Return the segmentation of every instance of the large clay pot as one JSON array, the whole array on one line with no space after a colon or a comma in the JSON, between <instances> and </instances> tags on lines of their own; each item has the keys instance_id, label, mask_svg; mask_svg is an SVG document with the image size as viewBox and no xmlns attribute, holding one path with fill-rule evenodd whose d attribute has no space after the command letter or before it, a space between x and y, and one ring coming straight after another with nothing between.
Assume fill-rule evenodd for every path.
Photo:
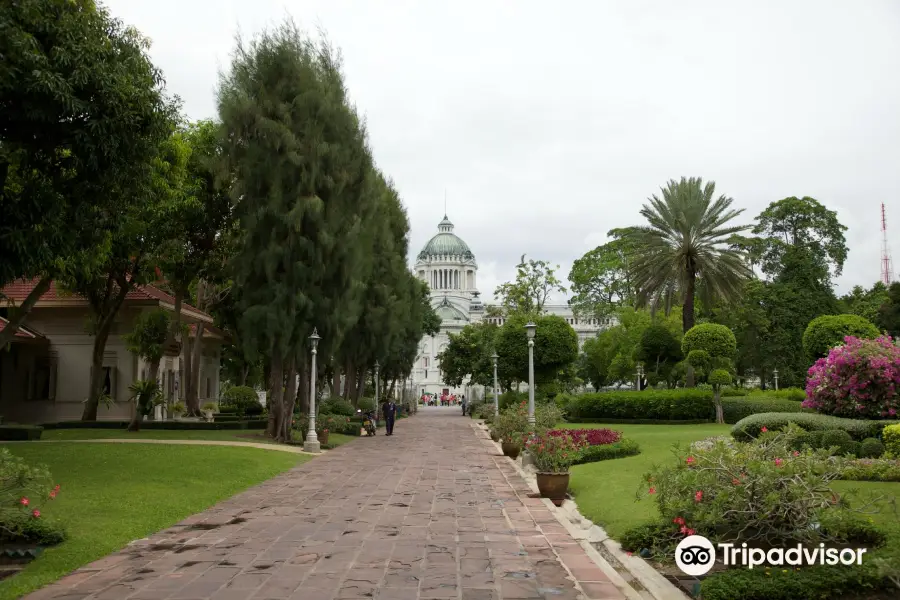
<instances>
[{"instance_id":1,"label":"large clay pot","mask_svg":"<svg viewBox=\"0 0 900 600\"><path fill-rule=\"evenodd\" d=\"M503 455L511 458L516 459L520 453L521 449L519 444L512 443L508 443L504 441L501 444Z\"/></svg>"},{"instance_id":2,"label":"large clay pot","mask_svg":"<svg viewBox=\"0 0 900 600\"><path fill-rule=\"evenodd\" d=\"M317 435L319 441L321 445L328 445L329 431L325 430L323 431Z\"/></svg>"},{"instance_id":3,"label":"large clay pot","mask_svg":"<svg viewBox=\"0 0 900 600\"><path fill-rule=\"evenodd\" d=\"M565 498L567 492L570 475L569 473L539 473L536 474L537 484L541 497L550 499L555 505L560 506Z\"/></svg>"}]
</instances>

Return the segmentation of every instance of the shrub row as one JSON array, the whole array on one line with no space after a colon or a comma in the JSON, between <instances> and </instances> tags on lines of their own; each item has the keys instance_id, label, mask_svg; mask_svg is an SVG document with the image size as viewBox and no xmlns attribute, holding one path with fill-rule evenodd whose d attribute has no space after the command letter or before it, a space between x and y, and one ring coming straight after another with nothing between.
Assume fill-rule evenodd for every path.
<instances>
[{"instance_id":1,"label":"shrub row","mask_svg":"<svg viewBox=\"0 0 900 600\"><path fill-rule=\"evenodd\" d=\"M267 419L247 419L249 420L218 422L190 421L145 421L141 423L141 430L246 430L265 429L268 422ZM42 424L43 429L126 429L129 423L128 421L66 421Z\"/></svg>"},{"instance_id":2,"label":"shrub row","mask_svg":"<svg viewBox=\"0 0 900 600\"><path fill-rule=\"evenodd\" d=\"M674 390L617 391L585 394L574 396L559 396L557 401L571 422L647 423L701 423L714 421L715 411L712 391L700 389L679 389ZM750 415L763 412L797 412L801 410L799 404L794 401L760 395L753 395L744 397L722 398L725 422L733 424Z\"/></svg>"},{"instance_id":3,"label":"shrub row","mask_svg":"<svg viewBox=\"0 0 900 600\"><path fill-rule=\"evenodd\" d=\"M896 457L900 457L900 424L892 424L886 426L883 431L883 438L887 452L889 452Z\"/></svg>"},{"instance_id":4,"label":"shrub row","mask_svg":"<svg viewBox=\"0 0 900 600\"><path fill-rule=\"evenodd\" d=\"M640 447L636 441L625 438L610 444L588 446L583 449L579 458L574 464L582 464L626 457L640 454Z\"/></svg>"},{"instance_id":5,"label":"shrub row","mask_svg":"<svg viewBox=\"0 0 900 600\"><path fill-rule=\"evenodd\" d=\"M762 396L787 400L798 401L802 401L806 399L806 393L804 389L795 387L785 388L778 390L766 389L768 390L762 390L758 388L740 388L726 387L721 392L722 396L727 397L747 397Z\"/></svg>"},{"instance_id":6,"label":"shrub row","mask_svg":"<svg viewBox=\"0 0 900 600\"><path fill-rule=\"evenodd\" d=\"M863 481L900 482L900 460L891 459L865 458L848 461L841 466L840 474L840 478L844 480Z\"/></svg>"},{"instance_id":7,"label":"shrub row","mask_svg":"<svg viewBox=\"0 0 900 600\"><path fill-rule=\"evenodd\" d=\"M768 412L748 416L736 423L730 432L733 438L739 441L748 441L758 436L763 427L773 431L785 428L790 422L808 431L844 430L855 440L861 441L867 438L880 438L886 425L897 423L893 421L878 421L842 418L812 413L788 413Z\"/></svg>"},{"instance_id":8,"label":"shrub row","mask_svg":"<svg viewBox=\"0 0 900 600\"><path fill-rule=\"evenodd\" d=\"M0 425L0 441L17 441L40 440L43 431L43 427L32 425L7 424L5 425Z\"/></svg>"},{"instance_id":9,"label":"shrub row","mask_svg":"<svg viewBox=\"0 0 900 600\"><path fill-rule=\"evenodd\" d=\"M814 566L798 569L732 569L710 575L703 580L701 586L701 597L705 600L793 600L855 598L860 594L896 589L887 577L880 576L876 567L864 561L862 565L842 566Z\"/></svg>"}]
</instances>

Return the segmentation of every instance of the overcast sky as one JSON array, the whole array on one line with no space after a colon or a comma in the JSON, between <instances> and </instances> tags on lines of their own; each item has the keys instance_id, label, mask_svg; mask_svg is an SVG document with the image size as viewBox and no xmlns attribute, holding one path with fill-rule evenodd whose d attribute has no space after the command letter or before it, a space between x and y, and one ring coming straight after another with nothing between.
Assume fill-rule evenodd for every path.
<instances>
[{"instance_id":1,"label":"overcast sky","mask_svg":"<svg viewBox=\"0 0 900 600\"><path fill-rule=\"evenodd\" d=\"M411 261L435 231L448 198L448 215L479 261L479 289L489 298L497 284L511 278L521 254L558 263L565 280L573 260L604 241L607 230L638 223L641 204L671 177L698 176L717 182L717 191L733 197L749 223L768 203L789 196L812 196L834 210L846 226L850 253L838 291L879 279L881 201L887 204L888 226L900 270L900 3L894 0L838 1L576 1L210 0L106 0L111 12L152 38L152 55L191 119L214 117L217 71L227 66L236 33L251 35L289 15L307 30L323 27L344 56L347 83L354 101L366 117L377 165L397 183L412 224Z\"/></svg>"}]
</instances>

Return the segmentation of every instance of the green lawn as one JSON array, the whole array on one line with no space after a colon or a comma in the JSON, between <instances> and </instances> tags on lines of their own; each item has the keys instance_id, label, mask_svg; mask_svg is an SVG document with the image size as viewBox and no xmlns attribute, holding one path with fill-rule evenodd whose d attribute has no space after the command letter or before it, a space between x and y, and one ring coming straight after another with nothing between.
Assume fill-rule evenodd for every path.
<instances>
[{"instance_id":1,"label":"green lawn","mask_svg":"<svg viewBox=\"0 0 900 600\"><path fill-rule=\"evenodd\" d=\"M581 513L604 528L614 539L633 527L652 520L657 516L656 506L649 497L641 494L641 501L635 501L644 475L654 464L663 464L671 459L671 447L677 443L685 446L695 441L718 435L727 435L731 429L729 425L702 424L698 425L638 425L564 424L568 428L597 428L606 427L623 432L625 436L638 442L642 453L636 456L581 465L573 467L570 485ZM875 522L898 533L890 538L890 545L900 545L900 519L892 500L900 501L900 483L843 481L833 483L835 490L844 493L856 491L851 503L861 505L870 498L884 497L871 516Z\"/></svg>"},{"instance_id":2,"label":"green lawn","mask_svg":"<svg viewBox=\"0 0 900 600\"><path fill-rule=\"evenodd\" d=\"M44 431L41 440L78 440L101 439L149 439L172 440L204 440L261 443L275 443L260 430L146 430L135 433L117 429L56 429ZM329 434L329 447L336 447L352 441L356 437L339 434Z\"/></svg>"},{"instance_id":3,"label":"green lawn","mask_svg":"<svg viewBox=\"0 0 900 600\"><path fill-rule=\"evenodd\" d=\"M64 523L70 538L58 547L48 549L22 572L12 578L0 581L0 600L12 600L57 579L75 569L121 548L131 541L148 536L243 490L309 460L310 456L245 448L213 446L103 444L47 444L35 443L5 445L10 451L34 464L41 463L47 466L61 487L60 497L43 505L44 517Z\"/></svg>"}]
</instances>

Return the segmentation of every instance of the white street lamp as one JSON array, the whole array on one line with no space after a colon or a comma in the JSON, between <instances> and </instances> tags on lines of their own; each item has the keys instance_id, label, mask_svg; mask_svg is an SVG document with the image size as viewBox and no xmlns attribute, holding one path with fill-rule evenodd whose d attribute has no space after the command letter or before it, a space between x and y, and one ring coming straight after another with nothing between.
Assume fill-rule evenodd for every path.
<instances>
[{"instance_id":1,"label":"white street lamp","mask_svg":"<svg viewBox=\"0 0 900 600\"><path fill-rule=\"evenodd\" d=\"M528 415L529 433L533 437L535 429L535 410L534 356L534 339L537 325L530 321L525 327L528 341L528 365L529 387Z\"/></svg>"},{"instance_id":2,"label":"white street lamp","mask_svg":"<svg viewBox=\"0 0 900 600\"><path fill-rule=\"evenodd\" d=\"M308 452L317 453L321 450L315 429L316 417L316 377L317 369L316 365L317 347L320 338L315 327L313 333L309 337L311 345L311 362L310 385L309 410L309 428L306 439L304 443L304 451Z\"/></svg>"},{"instance_id":3,"label":"white street lamp","mask_svg":"<svg viewBox=\"0 0 900 600\"><path fill-rule=\"evenodd\" d=\"M499 357L496 350L491 357L493 361L494 379L494 397L495 415L499 415L498 381L497 371L498 367L498 361Z\"/></svg>"},{"instance_id":4,"label":"white street lamp","mask_svg":"<svg viewBox=\"0 0 900 600\"><path fill-rule=\"evenodd\" d=\"M778 378L778 372L777 368L773 370L774 379L775 391L777 392L779 388L778 383L779 379Z\"/></svg>"}]
</instances>

